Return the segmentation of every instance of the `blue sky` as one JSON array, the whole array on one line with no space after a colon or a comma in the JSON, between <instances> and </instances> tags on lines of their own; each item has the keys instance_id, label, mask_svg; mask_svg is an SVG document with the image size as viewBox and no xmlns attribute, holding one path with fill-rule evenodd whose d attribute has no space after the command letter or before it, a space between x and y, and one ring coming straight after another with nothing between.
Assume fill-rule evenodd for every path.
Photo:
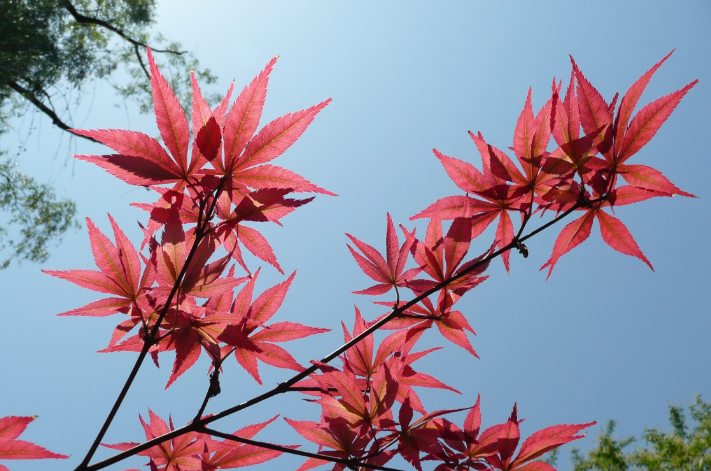
<instances>
[{"instance_id":1,"label":"blue sky","mask_svg":"<svg viewBox=\"0 0 711 471\"><path fill-rule=\"evenodd\" d=\"M707 155L711 102L711 6L706 2L423 2L220 2L161 1L156 31L180 41L220 78L210 91L223 93L234 78L238 91L277 53L280 57L271 79L262 123L329 98L334 99L302 137L278 162L339 195L317 199L285 219L284 226L264 230L286 272L299 271L279 318L334 329L312 341L295 341L290 349L303 364L340 346L340 320L352 327L354 303L371 319L382 312L351 292L370 285L347 252L345 232L383 249L386 215L413 228L408 218L439 198L458 193L430 149L481 165L467 131L481 131L490 143L502 149L511 145L514 126L530 86L536 110L547 100L553 76L567 82L570 72L569 53L606 99L624 91L645 71L675 47L676 51L652 79L640 105L671 92L696 79L700 81L634 162L657 168L679 187L700 197L657 199L617 210L656 270L605 246L596 227L588 241L562 259L548 282L538 269L548 258L558 230L547 231L529 242L529 259L513 254L510 275L497 260L488 272L492 276L458 304L478 334L472 341L482 360L475 360L434 333L425 337L422 346L447 346L418 363L418 367L464 393L422 393L426 409L471 406L481 393L484 425L503 422L518 401L524 436L550 424L618 420L618 435L639 434L643 427L666 427L667 404L687 405L695 393L711 398L709 279L710 256L711 168ZM0 272L4 305L0 333L0 415L40 415L23 437L73 457L70 462L41 462L42 470L69 469L81 459L133 363L132 354L97 354L107 343L116 319L58 318L54 315L99 298L95 294L42 274L39 269L94 268L85 229L68 235L44 267L28 264ZM19 169L56 187L59 194L77 200L79 217L90 217L106 232L109 211L136 242L141 236L135 221L145 216L127 204L149 198L147 191L127 186L94 166L71 159L72 153L105 153L104 147L72 140L38 115L29 114L15 121L15 132L2 138L1 147L14 151L26 140ZM207 384L205 359L164 392L172 360L167 354L160 370L146 363L105 442L138 441L143 437L137 414L151 409L181 425L192 418ZM80 128L127 128L157 135L154 119L119 101L105 84L87 86L73 123ZM296 419L317 420L318 408L291 396L224 421L220 428L227 431L280 414ZM223 377L223 393L209 405L215 412L261 391L250 377L231 363ZM273 425L259 437L284 443L304 443L284 422ZM258 291L284 279L274 269L265 266ZM286 378L289 372L264 367L263 381L269 386ZM263 469L295 469L302 460L285 458L266 464ZM484 251L494 234L484 233L474 250ZM11 470L37 469L38 463L16 463ZM576 444L585 450L593 442L590 437ZM566 450L559 469L569 469Z\"/></svg>"}]
</instances>

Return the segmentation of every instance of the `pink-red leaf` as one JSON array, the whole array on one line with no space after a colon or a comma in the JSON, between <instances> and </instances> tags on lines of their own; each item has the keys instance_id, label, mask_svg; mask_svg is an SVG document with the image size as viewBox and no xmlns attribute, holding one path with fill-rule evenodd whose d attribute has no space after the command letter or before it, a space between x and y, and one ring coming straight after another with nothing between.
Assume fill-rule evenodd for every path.
<instances>
[{"instance_id":1,"label":"pink-red leaf","mask_svg":"<svg viewBox=\"0 0 711 471\"><path fill-rule=\"evenodd\" d=\"M301 435L308 440L319 445L339 450L341 449L340 443L326 430L319 424L315 422L291 420L285 417L284 420Z\"/></svg>"},{"instance_id":2,"label":"pink-red leaf","mask_svg":"<svg viewBox=\"0 0 711 471\"><path fill-rule=\"evenodd\" d=\"M233 174L234 181L252 188L259 189L271 188L288 189L297 192L308 192L324 194L332 196L336 194L315 185L301 176L289 170L273 165L266 164L255 167L247 168L241 168Z\"/></svg>"},{"instance_id":3,"label":"pink-red leaf","mask_svg":"<svg viewBox=\"0 0 711 471\"><path fill-rule=\"evenodd\" d=\"M483 174L471 164L455 158L447 156L434 149L433 151L442 164L445 170L454 183L461 189L469 193L474 193L485 190L488 186Z\"/></svg>"},{"instance_id":4,"label":"pink-red leaf","mask_svg":"<svg viewBox=\"0 0 711 471\"><path fill-rule=\"evenodd\" d=\"M289 369L296 371L302 371L303 367L284 349L277 345L263 342L258 344L261 351L254 355L263 362L275 367Z\"/></svg>"},{"instance_id":5,"label":"pink-red leaf","mask_svg":"<svg viewBox=\"0 0 711 471\"><path fill-rule=\"evenodd\" d=\"M249 318L255 322L265 323L274 315L281 305L295 276L296 272L295 270L287 280L272 287L263 292L254 302L251 307L249 313Z\"/></svg>"},{"instance_id":6,"label":"pink-red leaf","mask_svg":"<svg viewBox=\"0 0 711 471\"><path fill-rule=\"evenodd\" d=\"M284 342L307 337L316 334L330 331L330 329L316 328L307 326L297 323L286 321L272 324L250 337L251 340L257 342Z\"/></svg>"},{"instance_id":7,"label":"pink-red leaf","mask_svg":"<svg viewBox=\"0 0 711 471\"><path fill-rule=\"evenodd\" d=\"M586 240L589 236L594 218L594 211L590 210L585 213L585 215L567 224L556 239L551 257L541 268L542 271L545 267L549 267L547 278L549 278L556 263L562 256Z\"/></svg>"},{"instance_id":8,"label":"pink-red leaf","mask_svg":"<svg viewBox=\"0 0 711 471\"><path fill-rule=\"evenodd\" d=\"M328 99L309 108L293 113L287 114L276 119L265 126L259 132L248 144L243 156L237 162L237 169L244 169L267 162L279 156L299 138L320 111L332 101Z\"/></svg>"},{"instance_id":9,"label":"pink-red leaf","mask_svg":"<svg viewBox=\"0 0 711 471\"><path fill-rule=\"evenodd\" d=\"M608 105L597 90L590 83L584 76L571 56L570 58L572 63L577 82L577 100L579 105L581 125L586 134L592 134L595 130L607 125L612 125L612 115ZM602 136L598 136L594 142L597 144L603 141Z\"/></svg>"},{"instance_id":10,"label":"pink-red leaf","mask_svg":"<svg viewBox=\"0 0 711 471\"><path fill-rule=\"evenodd\" d=\"M0 419L0 460L41 459L66 459L68 456L55 453L33 443L17 439L24 431L29 423L33 421L36 417L7 416Z\"/></svg>"},{"instance_id":11,"label":"pink-red leaf","mask_svg":"<svg viewBox=\"0 0 711 471\"><path fill-rule=\"evenodd\" d=\"M436 324L441 334L446 338L455 344L463 348L477 358L480 358L469 342L466 334L461 326L452 320L445 317L444 318L436 322Z\"/></svg>"},{"instance_id":12,"label":"pink-red leaf","mask_svg":"<svg viewBox=\"0 0 711 471\"><path fill-rule=\"evenodd\" d=\"M518 119L514 134L514 150L517 156L529 158L531 157L530 152L532 139L534 134L534 117L531 100L532 90L529 88L524 108Z\"/></svg>"},{"instance_id":13,"label":"pink-red leaf","mask_svg":"<svg viewBox=\"0 0 711 471\"><path fill-rule=\"evenodd\" d=\"M188 166L188 144L190 136L188 122L181 106L172 89L157 67L149 47L147 52L151 76L151 85L157 125L163 141L183 172L183 176L187 176Z\"/></svg>"},{"instance_id":14,"label":"pink-red leaf","mask_svg":"<svg viewBox=\"0 0 711 471\"><path fill-rule=\"evenodd\" d=\"M496 232L497 248L502 249L512 242L514 235L513 223L512 223L511 219L506 210L500 210L500 217ZM506 271L510 271L509 261L510 257L510 251L507 251L502 254L502 258Z\"/></svg>"},{"instance_id":15,"label":"pink-red leaf","mask_svg":"<svg viewBox=\"0 0 711 471\"><path fill-rule=\"evenodd\" d=\"M143 133L134 131L114 129L84 130L71 129L71 133L91 138L101 142L120 154L126 156L136 157L150 162L165 171L167 175L171 175L178 179L180 174L180 170L176 165L157 140Z\"/></svg>"},{"instance_id":16,"label":"pink-red leaf","mask_svg":"<svg viewBox=\"0 0 711 471\"><path fill-rule=\"evenodd\" d=\"M656 100L642 108L635 116L625 134L624 140L619 150L619 155L618 159L621 164L641 149L653 137L664 122L669 117L685 94L699 81L695 80L677 91Z\"/></svg>"},{"instance_id":17,"label":"pink-red leaf","mask_svg":"<svg viewBox=\"0 0 711 471\"><path fill-rule=\"evenodd\" d=\"M178 181L180 177L160 166L149 160L137 157L117 154L110 155L94 156L86 155L74 155L76 159L87 161L103 168L111 174L124 181L132 185L145 186L160 184L172 183Z\"/></svg>"},{"instance_id":18,"label":"pink-red leaf","mask_svg":"<svg viewBox=\"0 0 711 471\"><path fill-rule=\"evenodd\" d=\"M116 313L123 309L127 308L131 305L131 301L125 298L107 298L92 302L80 308L78 308L58 314L58 316L90 316L99 317L111 315Z\"/></svg>"},{"instance_id":19,"label":"pink-red leaf","mask_svg":"<svg viewBox=\"0 0 711 471\"><path fill-rule=\"evenodd\" d=\"M116 282L99 271L87 270L73 270L65 271L41 270L46 274L66 280L85 288L109 294L124 296L125 294L120 286Z\"/></svg>"},{"instance_id":20,"label":"pink-red leaf","mask_svg":"<svg viewBox=\"0 0 711 471\"><path fill-rule=\"evenodd\" d=\"M516 466L536 458L557 447L569 442L583 437L585 435L574 435L581 430L597 423L593 421L594 422L583 424L559 425L548 427L538 431L527 438L523 443L515 461Z\"/></svg>"},{"instance_id":21,"label":"pink-red leaf","mask_svg":"<svg viewBox=\"0 0 711 471\"><path fill-rule=\"evenodd\" d=\"M631 234L623 223L618 219L599 209L596 213L603 239L610 247L624 254L636 257L643 261L654 271L652 265L639 248Z\"/></svg>"},{"instance_id":22,"label":"pink-red leaf","mask_svg":"<svg viewBox=\"0 0 711 471\"><path fill-rule=\"evenodd\" d=\"M250 227L242 225L238 225L236 230L238 234L239 241L254 255L275 267L280 273L284 273L277 260L272 248L264 236L256 230Z\"/></svg>"},{"instance_id":23,"label":"pink-red leaf","mask_svg":"<svg viewBox=\"0 0 711 471\"><path fill-rule=\"evenodd\" d=\"M238 157L252 137L259 123L265 101L269 76L277 59L275 56L260 73L241 92L227 115L224 128L225 140L225 158L226 170L231 170L233 160Z\"/></svg>"},{"instance_id":24,"label":"pink-red leaf","mask_svg":"<svg viewBox=\"0 0 711 471\"><path fill-rule=\"evenodd\" d=\"M681 190L672 183L660 172L653 168L642 165L624 165L620 167L622 177L629 183L637 187L658 192L669 193L689 197L696 197L693 195Z\"/></svg>"},{"instance_id":25,"label":"pink-red leaf","mask_svg":"<svg viewBox=\"0 0 711 471\"><path fill-rule=\"evenodd\" d=\"M444 253L446 269L445 278L450 277L468 251L470 246L472 230L472 222L470 218L456 218L451 225L444 240Z\"/></svg>"},{"instance_id":26,"label":"pink-red leaf","mask_svg":"<svg viewBox=\"0 0 711 471\"><path fill-rule=\"evenodd\" d=\"M673 50L640 77L629 89L622 98L618 112L616 126L616 140L620 143L622 142L633 112L641 96L653 75L658 69L672 54L675 51Z\"/></svg>"},{"instance_id":27,"label":"pink-red leaf","mask_svg":"<svg viewBox=\"0 0 711 471\"><path fill-rule=\"evenodd\" d=\"M631 185L624 185L618 187L612 191L608 199L609 203L614 206L619 206L631 204L649 199L655 197L669 197L673 195L671 193L667 193L648 190Z\"/></svg>"}]
</instances>

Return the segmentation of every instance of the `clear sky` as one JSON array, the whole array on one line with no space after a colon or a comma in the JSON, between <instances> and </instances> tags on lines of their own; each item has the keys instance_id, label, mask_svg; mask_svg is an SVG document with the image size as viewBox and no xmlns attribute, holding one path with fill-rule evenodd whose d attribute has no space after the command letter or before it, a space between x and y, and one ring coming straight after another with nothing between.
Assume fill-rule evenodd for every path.
<instances>
[{"instance_id":1,"label":"clear sky","mask_svg":"<svg viewBox=\"0 0 711 471\"><path fill-rule=\"evenodd\" d=\"M210 91L223 93L234 78L238 91L276 54L280 56L270 82L263 121L333 98L298 143L280 158L280 164L341 196L321 197L265 232L286 272L299 271L280 316L334 331L294 343L290 350L303 365L341 345L340 320L352 327L354 303L371 319L382 311L349 292L370 286L346 249L345 231L383 250L386 212L412 229L408 218L437 199L458 193L430 149L481 165L467 131L481 131L492 145L507 149L530 86L535 110L548 98L552 78L569 80L571 55L606 99L623 92L645 71L675 47L676 51L652 79L640 105L671 92L696 79L700 80L656 136L633 161L660 169L674 184L700 198L660 198L617 210L656 270L605 246L596 227L588 241L560 261L549 282L538 269L548 259L557 231L548 231L530 241L528 260L512 253L512 271L507 275L499 260L488 270L491 277L458 304L478 334L472 341L482 360L475 360L452 345L419 362L418 367L464 393L421 393L426 409L471 406L481 393L484 425L503 422L517 401L525 437L546 425L617 419L619 436L641 433L643 427L667 427L667 404L687 405L695 393L711 399L711 310L709 306L711 206L711 166L708 154L711 100L711 4L705 1L565 2L375 2L213 1L195 2L161 1L156 31L180 41L220 78ZM3 306L0 310L0 415L40 415L23 437L71 456L71 462L12 462L11 470L73 469L88 448L133 363L133 354L96 354L105 347L117 318L58 318L54 315L99 298L97 294L42 274L39 269L94 269L86 230L69 234L44 267L28 264L0 272ZM90 217L106 232L109 211L135 242L141 238L135 221L146 216L127 204L150 197L144 190L126 185L96 167L70 159L73 153L105 153L105 147L69 139L38 114L15 120L16 132L2 138L1 147L15 151L25 141L19 168L77 201L79 217ZM167 353L160 370L146 363L105 442L142 441L143 435L137 415L150 409L182 426L194 414L207 384L205 359L164 392L172 361ZM85 95L73 121L78 128L127 128L157 135L154 119L121 102L101 83L74 93ZM319 409L293 396L226 420L220 428L227 431L280 414L296 419L317 420ZM215 412L261 391L250 377L231 363L223 377L223 394L210 403ZM304 442L281 420L258 437L283 443ZM301 459L284 458L264 464L263 469L296 469ZM287 378L288 372L263 367L263 380L268 386ZM274 269L265 266L258 290L284 279ZM442 346L445 342L434 332L423 340L423 346ZM483 251L493 233L481 237L477 251ZM560 469L570 468L564 448ZM141 458L115 470L143 465ZM586 450L592 438L576 443Z\"/></svg>"}]
</instances>

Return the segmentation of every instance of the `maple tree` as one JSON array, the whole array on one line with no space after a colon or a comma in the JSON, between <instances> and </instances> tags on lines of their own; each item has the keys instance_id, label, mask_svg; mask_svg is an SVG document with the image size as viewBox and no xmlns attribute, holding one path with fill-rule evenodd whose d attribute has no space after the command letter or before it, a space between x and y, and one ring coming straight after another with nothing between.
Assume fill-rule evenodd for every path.
<instances>
[{"instance_id":1,"label":"maple tree","mask_svg":"<svg viewBox=\"0 0 711 471\"><path fill-rule=\"evenodd\" d=\"M305 368L280 344L328 331L289 320L269 323L282 304L296 273L255 295L260 270L250 271L242 255L243 248L284 274L270 243L254 226L261 222L276 222L314 199L298 193L334 194L271 162L285 152L301 135L330 100L278 118L258 129L274 58L230 105L233 87L213 110L204 99L193 75L192 126L148 51L155 114L163 144L143 133L113 129L72 131L113 148L116 154L75 157L96 164L127 183L150 188L157 194L155 203L135 205L150 214L138 249L109 215L114 242L87 219L91 247L98 270L45 271L51 275L110 296L61 314L65 316L122 316L103 352L138 351L138 358L108 417L77 470L99 470L135 455L146 456L151 470L199 470L228 469L261 463L287 453L307 458L298 471L332 463L334 469L391 469L388 462L398 455L420 471L424 462L433 462L437 471L492 470L548 471L555 468L537 458L584 435L579 433L596 422L549 426L521 441L517 405L507 420L483 429L479 397L472 408L427 411L415 388L457 390L412 366L435 349L416 351L417 343L427 330L436 327L443 337L477 357L467 333L475 334L464 313L453 309L461 297L487 279L484 274L493 259L500 256L508 271L511 249L527 256L525 241L577 211L583 214L561 230L547 264L548 277L562 256L587 239L597 219L603 240L612 248L650 264L622 222L611 214L615 207L673 195L692 196L673 185L657 169L626 162L651 139L694 82L633 112L645 87L667 56L635 82L617 105L618 95L608 104L574 63L567 91L561 98L562 83L553 81L550 99L534 114L530 91L514 131L513 152L521 168L503 151L487 143L481 133L469 133L482 158L482 169L434 150L448 175L465 194L441 198L411 218L429 220L423 240L402 225L403 245L391 217L387 216L385 254L350 234L348 248L361 270L377 284L354 293L379 296L394 291L395 301L374 303L390 310L368 322L357 307L352 331L343 324L344 345ZM204 353L211 359L210 381L203 401L191 422L179 428L150 411L147 423L141 416L146 442L101 443L147 355L158 365L163 352L175 352L168 388ZM227 433L214 429L212 423L287 392L303 393L322 409L316 421L284 420L309 442L318 446L317 452L255 440L256 434L278 418ZM231 357L261 385L258 361L298 373L256 397L219 412L205 414L210 399L221 393L220 376L223 368L234 367ZM35 445L15 440L31 418L7 417L0 424L0 460L16 449L28 450L27 458L63 458ZM496 220L495 239L486 241L481 255L469 256L472 241ZM553 219L525 234L534 213L554 212ZM110 458L91 464L99 445L120 451ZM457 425L448 418L451 413L467 411L463 424ZM373 334L378 329L394 330L377 345ZM558 147L548 152L551 136Z\"/></svg>"}]
</instances>

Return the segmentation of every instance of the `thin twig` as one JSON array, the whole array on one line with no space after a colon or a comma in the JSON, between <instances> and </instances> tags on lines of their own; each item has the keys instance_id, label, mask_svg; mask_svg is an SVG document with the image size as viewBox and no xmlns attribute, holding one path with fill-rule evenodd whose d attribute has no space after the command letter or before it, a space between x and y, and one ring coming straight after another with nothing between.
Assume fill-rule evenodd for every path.
<instances>
[{"instance_id":1,"label":"thin twig","mask_svg":"<svg viewBox=\"0 0 711 471\"><path fill-rule=\"evenodd\" d=\"M316 392L337 392L339 391L335 388L331 388L309 387L297 387L293 386L289 388L287 392L307 392L311 391Z\"/></svg>"},{"instance_id":2,"label":"thin twig","mask_svg":"<svg viewBox=\"0 0 711 471\"><path fill-rule=\"evenodd\" d=\"M72 128L61 120L57 114L40 100L30 91L16 82L11 80L7 83L9 87L21 95L41 111L52 119L53 124L63 130L68 131ZM93 142L100 142L87 136L75 135Z\"/></svg>"},{"instance_id":3,"label":"thin twig","mask_svg":"<svg viewBox=\"0 0 711 471\"><path fill-rule=\"evenodd\" d=\"M343 464L351 468L360 467L370 469L386 471L401 471L396 469L387 467L379 466L372 464L363 463L355 459L344 459L316 453L312 453L264 442L244 438L214 430L209 428L204 427L197 430L200 432L205 433L225 439L234 441L259 447L296 455L328 461Z\"/></svg>"},{"instance_id":4,"label":"thin twig","mask_svg":"<svg viewBox=\"0 0 711 471\"><path fill-rule=\"evenodd\" d=\"M144 63L143 64L142 54L140 53L139 46L138 44L134 44L134 48L136 56L138 60L139 64L147 78L150 80L151 76Z\"/></svg>"},{"instance_id":5,"label":"thin twig","mask_svg":"<svg viewBox=\"0 0 711 471\"><path fill-rule=\"evenodd\" d=\"M219 378L222 363L237 349L234 346L223 358L222 355L219 359L213 358L213 365L214 369L210 376L209 386L202 403L198 411L195 416L194 421L199 421L210 399L220 394L221 393ZM211 357L212 355L209 349L205 349Z\"/></svg>"}]
</instances>

